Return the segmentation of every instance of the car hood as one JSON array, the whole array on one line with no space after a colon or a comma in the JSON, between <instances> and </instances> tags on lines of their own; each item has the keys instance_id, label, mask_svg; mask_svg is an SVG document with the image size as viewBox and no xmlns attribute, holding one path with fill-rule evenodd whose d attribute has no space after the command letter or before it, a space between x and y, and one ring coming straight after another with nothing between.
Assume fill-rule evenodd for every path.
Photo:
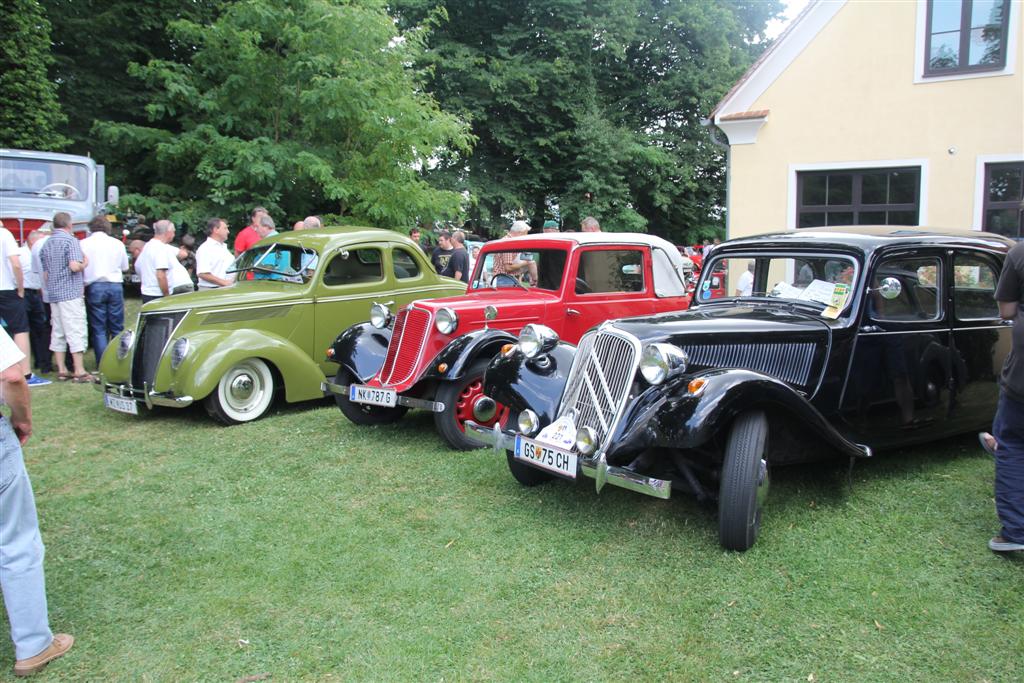
<instances>
[{"instance_id":1,"label":"car hood","mask_svg":"<svg viewBox=\"0 0 1024 683\"><path fill-rule=\"evenodd\" d=\"M614 321L613 326L638 338L642 345L658 342L673 344L687 351L692 371L715 368L739 368L762 372L810 392L816 386L825 362L831 341L831 326L812 311L793 310L790 306L774 306L712 305L673 313Z\"/></svg>"},{"instance_id":2,"label":"car hood","mask_svg":"<svg viewBox=\"0 0 1024 683\"><path fill-rule=\"evenodd\" d=\"M268 281L264 280L241 282L226 288L205 290L159 298L144 305L142 309L143 314L169 311L264 306L298 301L308 299L307 288L302 284Z\"/></svg>"},{"instance_id":3,"label":"car hood","mask_svg":"<svg viewBox=\"0 0 1024 683\"><path fill-rule=\"evenodd\" d=\"M485 322L488 326L516 333L525 325L542 319L546 306L559 301L558 293L541 290L533 290L527 291L507 289L503 290L475 290L465 295L417 301L415 307L430 311L434 316L440 308L449 308L455 311L459 319L459 333L484 326ZM492 305L497 311L497 317L492 320L485 320L485 310Z\"/></svg>"}]
</instances>

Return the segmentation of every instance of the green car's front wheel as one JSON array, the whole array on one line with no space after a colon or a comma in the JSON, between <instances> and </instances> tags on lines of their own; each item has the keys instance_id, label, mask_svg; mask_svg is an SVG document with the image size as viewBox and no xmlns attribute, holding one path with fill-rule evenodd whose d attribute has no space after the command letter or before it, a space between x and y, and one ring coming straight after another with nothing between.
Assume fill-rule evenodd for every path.
<instances>
[{"instance_id":1,"label":"green car's front wheel","mask_svg":"<svg viewBox=\"0 0 1024 683\"><path fill-rule=\"evenodd\" d=\"M275 388L275 379L272 371L264 360L257 358L250 358L236 363L222 376L213 392L205 400L205 406L208 413L217 420L228 425L247 422L257 419L266 413L273 400Z\"/></svg>"}]
</instances>

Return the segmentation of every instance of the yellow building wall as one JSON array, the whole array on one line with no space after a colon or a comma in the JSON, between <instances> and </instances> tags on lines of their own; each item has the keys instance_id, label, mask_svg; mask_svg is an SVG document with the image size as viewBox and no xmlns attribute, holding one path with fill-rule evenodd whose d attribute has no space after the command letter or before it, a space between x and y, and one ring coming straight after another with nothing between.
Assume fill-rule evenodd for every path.
<instances>
[{"instance_id":1,"label":"yellow building wall","mask_svg":"<svg viewBox=\"0 0 1024 683\"><path fill-rule=\"evenodd\" d=\"M850 0L749 109L771 111L754 144L731 146L730 238L788 228L796 193L790 165L834 163L836 168L867 161L926 159L921 209L922 223L937 227L969 228L974 224L978 155L1024 154L1024 34L1021 7L1017 9L1015 74L914 84L917 2L908 1L877 2Z\"/></svg>"}]
</instances>

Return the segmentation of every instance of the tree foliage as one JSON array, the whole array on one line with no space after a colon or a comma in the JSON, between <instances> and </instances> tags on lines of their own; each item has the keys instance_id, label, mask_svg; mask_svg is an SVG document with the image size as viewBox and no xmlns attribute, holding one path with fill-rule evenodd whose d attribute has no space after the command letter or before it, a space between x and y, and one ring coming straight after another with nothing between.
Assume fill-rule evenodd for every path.
<instances>
[{"instance_id":1,"label":"tree foliage","mask_svg":"<svg viewBox=\"0 0 1024 683\"><path fill-rule=\"evenodd\" d=\"M450 19L432 32L425 60L433 75L429 87L445 108L470 120L477 142L472 158L441 165L433 171L447 187L470 193L475 200L472 215L484 230L497 231L516 213L524 213L536 224L555 213L572 229L588 214L596 215L609 230L641 230L686 240L721 223L720 207L724 204L723 157L699 123L763 47L764 25L781 10L777 0L748 0L733 2L685 2L678 0L528 0L496 3L489 0L395 0L394 10L403 21L417 23L441 1Z\"/></svg>"},{"instance_id":2,"label":"tree foliage","mask_svg":"<svg viewBox=\"0 0 1024 683\"><path fill-rule=\"evenodd\" d=\"M48 79L47 68L52 60L50 52L50 37L51 27L38 0L6 0L0 7L0 102L0 147L55 151L67 145L69 140L60 132L66 120L57 99L55 84Z\"/></svg>"},{"instance_id":3,"label":"tree foliage","mask_svg":"<svg viewBox=\"0 0 1024 683\"><path fill-rule=\"evenodd\" d=\"M431 187L422 177L422 169L440 159L456 158L470 148L467 126L454 115L443 112L421 86L422 74L410 67L420 55L425 31L415 26L401 34L381 3L371 0L243 0L226 6L211 24L179 19L168 26L169 35L179 44L195 46L188 61L157 59L128 69L158 94L146 107L149 123L98 123L96 130L108 144L147 152L156 162L156 180L147 192L150 211L163 206L185 217L219 214L240 217L254 203L265 204L278 217L300 217L309 213L337 213L384 225L404 224L419 217L454 217L460 212L462 196ZM165 124L174 121L180 133Z\"/></svg>"},{"instance_id":4,"label":"tree foliage","mask_svg":"<svg viewBox=\"0 0 1024 683\"><path fill-rule=\"evenodd\" d=\"M106 164L108 181L121 185L125 191L147 191L157 179L153 158L142 149L112 145L93 133L94 122L119 122L160 127L173 132L182 130L176 120L167 118L155 123L149 121L145 108L158 94L157 86L127 76L130 63L146 64L155 59L188 62L194 50L191 44L176 40L167 29L168 23L184 19L200 24L210 23L226 0L144 0L40 0L52 25L53 63L50 68L51 79L58 85L58 97L65 105L68 119L65 131L72 141L69 151L91 155Z\"/></svg>"}]
</instances>

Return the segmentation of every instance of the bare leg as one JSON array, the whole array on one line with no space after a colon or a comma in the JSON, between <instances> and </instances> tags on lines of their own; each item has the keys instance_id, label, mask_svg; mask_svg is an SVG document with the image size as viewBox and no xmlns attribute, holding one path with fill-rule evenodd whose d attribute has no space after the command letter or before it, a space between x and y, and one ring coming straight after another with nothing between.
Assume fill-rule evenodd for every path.
<instances>
[{"instance_id":1,"label":"bare leg","mask_svg":"<svg viewBox=\"0 0 1024 683\"><path fill-rule=\"evenodd\" d=\"M74 373L77 377L86 374L83 361L84 352L71 352L72 357Z\"/></svg>"},{"instance_id":2,"label":"bare leg","mask_svg":"<svg viewBox=\"0 0 1024 683\"><path fill-rule=\"evenodd\" d=\"M64 375L68 374L68 370L65 361L66 351L58 351L54 350L54 360L59 374Z\"/></svg>"}]
</instances>

